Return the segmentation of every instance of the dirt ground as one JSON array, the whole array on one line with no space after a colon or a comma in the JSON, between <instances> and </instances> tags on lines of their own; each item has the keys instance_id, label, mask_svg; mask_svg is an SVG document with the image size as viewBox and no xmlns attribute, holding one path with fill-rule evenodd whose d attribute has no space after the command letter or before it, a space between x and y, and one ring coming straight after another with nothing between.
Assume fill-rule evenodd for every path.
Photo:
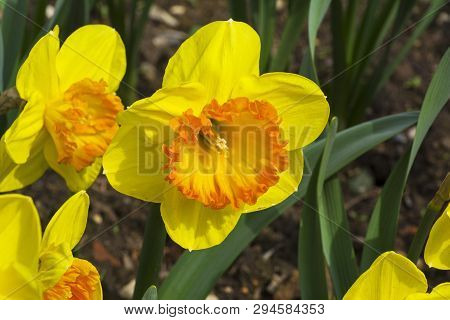
<instances>
[{"instance_id":1,"label":"dirt ground","mask_svg":"<svg viewBox=\"0 0 450 320\"><path fill-rule=\"evenodd\" d=\"M103 277L104 294L106 299L126 299L131 297L145 222L146 208L140 208L144 203L118 193L109 185L104 176L100 176L89 192L92 199L88 227L82 243L87 243L79 252L80 257L89 258L99 269ZM298 224L301 206L297 204L263 231L240 256L218 282L208 298L233 299L296 299L300 297L298 286L297 253ZM144 38L141 48L140 78L138 90L148 96L160 87L163 73L168 59L193 28L215 20L229 19L226 0L216 1L159 1L155 2L162 13L153 11L144 30ZM427 87L441 57L448 46L450 38L450 26L449 5L439 15L415 45L412 51L374 101L366 119L370 119L406 111L419 109ZM448 105L438 117L426 138L411 172L402 204L396 248L400 252L405 252L417 228L421 213L449 170L450 142L449 129L450 117ZM394 164L405 151L414 135L414 130L410 129L364 155L340 173L345 192L345 200L352 232L362 240L376 199ZM22 191L34 198L45 225L55 211L70 195L59 176L48 171L44 178ZM329 75L331 67L330 37L327 17L320 31L317 51L319 74ZM160 277L165 277L183 250L168 238ZM307 35L303 33L294 58L291 71L296 72ZM432 286L450 275L435 271L427 271ZM129 218L113 227L109 227L134 210ZM421 16L422 12L414 12L411 22ZM361 252L361 243L355 242L358 257ZM285 14L282 8L279 14L280 24ZM405 38L401 37L395 47L400 47Z\"/></svg>"}]
</instances>

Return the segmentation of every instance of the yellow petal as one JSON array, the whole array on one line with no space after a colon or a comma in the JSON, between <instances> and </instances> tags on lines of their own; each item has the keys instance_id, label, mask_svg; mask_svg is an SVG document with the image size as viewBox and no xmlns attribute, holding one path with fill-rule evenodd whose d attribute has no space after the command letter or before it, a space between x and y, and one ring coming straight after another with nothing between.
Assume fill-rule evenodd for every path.
<instances>
[{"instance_id":1,"label":"yellow petal","mask_svg":"<svg viewBox=\"0 0 450 320\"><path fill-rule=\"evenodd\" d=\"M242 212L231 209L229 205L226 209L216 210L207 208L201 203L197 201L185 198L182 193L177 190L176 187L172 187L165 194L161 207L161 213L167 232L173 241L174 241L184 248L191 250L198 250L212 247L221 243L235 227Z\"/></svg>"},{"instance_id":2,"label":"yellow petal","mask_svg":"<svg viewBox=\"0 0 450 320\"><path fill-rule=\"evenodd\" d=\"M260 40L256 32L247 24L230 20L213 22L201 28L185 41L170 60L166 69L163 81L163 87L176 87L185 82L199 82L207 89L207 97L209 101L215 98L221 103L225 102L230 96L233 87L240 78L250 75L259 75Z\"/></svg>"},{"instance_id":3,"label":"yellow petal","mask_svg":"<svg viewBox=\"0 0 450 320\"><path fill-rule=\"evenodd\" d=\"M13 263L18 263L28 267L31 271L37 272L38 264L39 251L41 240L41 227L38 213L31 198L17 194L0 195L0 267L5 267Z\"/></svg>"},{"instance_id":4,"label":"yellow petal","mask_svg":"<svg viewBox=\"0 0 450 320\"><path fill-rule=\"evenodd\" d=\"M41 99L48 101L57 95L58 95L59 89L58 79L56 71L56 56L59 50L59 29L57 25L52 32L51 31L40 39L31 50L27 58L19 70L17 76L16 83L16 87L21 97L26 100L30 100L34 94L39 93Z\"/></svg>"},{"instance_id":5,"label":"yellow petal","mask_svg":"<svg viewBox=\"0 0 450 320\"><path fill-rule=\"evenodd\" d=\"M202 109L207 102L205 88L199 83L192 82L180 85L179 87L163 88L157 91L150 97L138 101L134 103L125 111L118 115L118 123L125 125L143 125L144 123L157 121L167 125L170 120L174 117L179 116L188 109L192 109L195 115L199 115Z\"/></svg>"},{"instance_id":6,"label":"yellow petal","mask_svg":"<svg viewBox=\"0 0 450 320\"><path fill-rule=\"evenodd\" d=\"M68 242L64 242L56 245L52 244L42 248L40 259L40 264L39 273L38 277L42 284L43 289L46 290L52 287L59 282L61 278L66 272L72 264L74 259L70 248Z\"/></svg>"},{"instance_id":7,"label":"yellow petal","mask_svg":"<svg viewBox=\"0 0 450 320\"><path fill-rule=\"evenodd\" d=\"M95 160L93 164L85 168L78 172L73 166L66 164L61 164L57 162L57 152L54 144L52 140L48 139L45 144L44 149L44 155L46 160L51 168L64 178L68 188L73 192L77 192L81 190L87 190L92 184L96 179L100 171L102 163L102 159L100 157Z\"/></svg>"},{"instance_id":8,"label":"yellow petal","mask_svg":"<svg viewBox=\"0 0 450 320\"><path fill-rule=\"evenodd\" d=\"M65 91L74 83L86 78L97 81L102 79L108 83L109 92L116 91L125 72L126 67L125 48L119 34L112 28L105 25L88 25L78 29L69 36L62 46L56 58L56 69L59 76L61 90Z\"/></svg>"},{"instance_id":9,"label":"yellow petal","mask_svg":"<svg viewBox=\"0 0 450 320\"><path fill-rule=\"evenodd\" d=\"M277 184L273 186L257 200L256 204L249 206L245 205L244 212L247 213L262 210L273 206L279 204L291 195L298 190L299 185L303 175L303 151L299 149L289 152L289 165L285 172L280 173L280 178Z\"/></svg>"},{"instance_id":10,"label":"yellow petal","mask_svg":"<svg viewBox=\"0 0 450 320\"><path fill-rule=\"evenodd\" d=\"M162 138L163 127L155 121L152 126L149 122L147 126L122 126L111 143L104 156L103 161L104 171L110 183L117 191L134 197L140 199L153 202L160 202L163 194L169 186L165 179L163 168L165 161L164 155L162 151Z\"/></svg>"},{"instance_id":11,"label":"yellow petal","mask_svg":"<svg viewBox=\"0 0 450 320\"><path fill-rule=\"evenodd\" d=\"M5 267L0 267L0 273L1 277L0 286L0 300L38 300L42 299L42 287L40 282L37 278L36 273L31 272L27 267L19 264L11 264Z\"/></svg>"},{"instance_id":12,"label":"yellow petal","mask_svg":"<svg viewBox=\"0 0 450 320\"><path fill-rule=\"evenodd\" d=\"M318 85L312 81L299 75L278 72L265 74L259 77L247 77L242 79L233 90L232 97L246 97L252 100L264 100L270 103L276 108L281 119L280 127L283 129L283 138L289 141L288 149L292 150L306 146L316 139L324 129L327 123L329 115L329 106L325 96Z\"/></svg>"},{"instance_id":13,"label":"yellow petal","mask_svg":"<svg viewBox=\"0 0 450 320\"><path fill-rule=\"evenodd\" d=\"M425 247L424 255L425 261L429 267L445 270L450 270L450 205L448 205L443 213L437 220L433 226L430 232L428 240Z\"/></svg>"},{"instance_id":14,"label":"yellow petal","mask_svg":"<svg viewBox=\"0 0 450 320\"><path fill-rule=\"evenodd\" d=\"M61 244L68 244L69 249L73 249L80 240L85 230L87 221L89 205L89 195L84 191L80 191L68 199L55 214L50 221L44 233L42 244L42 251L51 246L57 246Z\"/></svg>"},{"instance_id":15,"label":"yellow petal","mask_svg":"<svg viewBox=\"0 0 450 320\"><path fill-rule=\"evenodd\" d=\"M434 288L433 289L431 293L418 293L410 295L406 298L409 300L450 300L450 284L448 281L447 283L443 283L439 285Z\"/></svg>"},{"instance_id":16,"label":"yellow petal","mask_svg":"<svg viewBox=\"0 0 450 320\"><path fill-rule=\"evenodd\" d=\"M44 125L44 113L45 107L42 101L34 99L36 100L30 100L26 105L24 109L15 120L9 129L5 133L3 138L6 150L13 161L18 164L24 164L29 158L32 146L34 145L39 137Z\"/></svg>"},{"instance_id":17,"label":"yellow petal","mask_svg":"<svg viewBox=\"0 0 450 320\"><path fill-rule=\"evenodd\" d=\"M32 147L30 156L25 164L16 164L9 156L5 149L3 138L0 142L0 192L6 192L20 189L34 182L40 178L48 168L48 166L43 153L43 143L38 138L36 145Z\"/></svg>"},{"instance_id":18,"label":"yellow petal","mask_svg":"<svg viewBox=\"0 0 450 320\"><path fill-rule=\"evenodd\" d=\"M344 300L397 300L404 299L411 294L416 293L425 293L428 287L426 278L422 272L408 259L391 251L382 254L376 259L369 269L360 276L344 296Z\"/></svg>"}]
</instances>

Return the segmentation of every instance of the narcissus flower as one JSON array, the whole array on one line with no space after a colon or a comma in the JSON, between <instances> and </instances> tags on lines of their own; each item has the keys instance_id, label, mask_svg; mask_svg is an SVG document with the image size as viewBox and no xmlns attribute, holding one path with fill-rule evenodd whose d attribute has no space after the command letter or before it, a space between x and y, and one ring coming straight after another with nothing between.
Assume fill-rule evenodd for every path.
<instances>
[{"instance_id":1,"label":"narcissus flower","mask_svg":"<svg viewBox=\"0 0 450 320\"><path fill-rule=\"evenodd\" d=\"M447 205L443 213L437 220L431 229L427 243L425 247L424 256L425 261L429 266L437 269L446 270L450 270L450 205Z\"/></svg>"},{"instance_id":2,"label":"narcissus flower","mask_svg":"<svg viewBox=\"0 0 450 320\"><path fill-rule=\"evenodd\" d=\"M42 238L39 216L32 200L28 197L16 194L0 195L0 259L0 299L47 299L70 300L102 299L102 290L99 273L91 263L85 260L74 258L71 251L80 240L86 227L89 203L89 197L84 191L80 191L69 199L55 214L49 223Z\"/></svg>"},{"instance_id":3,"label":"narcissus flower","mask_svg":"<svg viewBox=\"0 0 450 320\"><path fill-rule=\"evenodd\" d=\"M69 188L73 191L86 190L96 178L101 167L101 158L118 128L115 115L123 109L121 101L115 94L126 68L125 51L123 43L118 33L112 28L102 25L88 25L77 30L69 36L60 48L57 27L39 40L32 49L19 71L16 80L16 88L21 98L27 101L25 108L0 140L0 192L16 190L34 182L50 167L64 178Z\"/></svg>"},{"instance_id":4,"label":"narcissus flower","mask_svg":"<svg viewBox=\"0 0 450 320\"><path fill-rule=\"evenodd\" d=\"M378 257L368 270L360 276L345 295L343 299L352 300L398 300L402 299L425 300L439 300L446 299L450 300L450 282L443 283L433 288L431 292L427 294L428 288L427 281L424 274L408 259L394 252L386 252ZM450 270L450 205L448 205L441 217L437 220L430 233L425 249L425 261L429 266L444 270Z\"/></svg>"},{"instance_id":5,"label":"narcissus flower","mask_svg":"<svg viewBox=\"0 0 450 320\"><path fill-rule=\"evenodd\" d=\"M207 248L221 243L236 225L241 214L261 210L279 203L296 191L302 177L303 167L302 148L317 138L325 127L329 114L329 106L323 93L315 83L298 75L278 72L259 75L260 38L248 24L231 21L213 22L200 29L183 43L169 62L165 72L162 88L150 97L136 102L118 117L120 129L104 156L105 172L110 182L118 191L147 201L161 202L161 213L167 230L172 239L185 248L192 250Z\"/></svg>"}]
</instances>

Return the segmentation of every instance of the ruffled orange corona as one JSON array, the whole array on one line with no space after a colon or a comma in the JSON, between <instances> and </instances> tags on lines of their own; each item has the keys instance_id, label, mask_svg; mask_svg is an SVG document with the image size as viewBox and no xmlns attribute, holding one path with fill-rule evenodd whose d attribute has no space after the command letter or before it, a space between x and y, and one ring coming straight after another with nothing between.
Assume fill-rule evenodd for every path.
<instances>
[{"instance_id":1,"label":"ruffled orange corona","mask_svg":"<svg viewBox=\"0 0 450 320\"><path fill-rule=\"evenodd\" d=\"M74 84L66 90L61 99L51 103L45 114L45 125L52 138L57 150L59 163L70 164L78 171L82 170L93 163L97 157L102 157L118 128L116 121L116 116L123 108L120 98L114 94L106 92L107 84L103 80L99 81L94 81L87 78Z\"/></svg>"},{"instance_id":2,"label":"ruffled orange corona","mask_svg":"<svg viewBox=\"0 0 450 320\"><path fill-rule=\"evenodd\" d=\"M163 146L168 160L166 167L170 169L166 179L188 198L196 200L213 209L221 209L229 205L238 210L243 204L254 205L259 197L278 182L280 173L287 169L288 163L288 153L285 147L287 143L282 141L279 125L280 121L274 107L265 101L250 101L246 98L237 98L228 101L221 106L214 100L204 108L199 117L194 116L191 110L186 111L181 117L175 118L170 122L177 136L169 147Z\"/></svg>"},{"instance_id":3,"label":"ruffled orange corona","mask_svg":"<svg viewBox=\"0 0 450 320\"><path fill-rule=\"evenodd\" d=\"M302 148L316 139L326 126L329 114L329 106L321 89L313 82L301 76L287 73L259 74L260 41L256 32L247 24L230 20L214 22L203 27L183 43L167 65L162 88L150 97L136 102L117 117L120 127L104 156L104 171L113 187L119 191L143 200L161 203L161 213L168 233L173 240L185 248L192 250L208 248L221 243L234 228L242 214L262 210L278 204L296 191L302 178L303 166Z\"/></svg>"},{"instance_id":4,"label":"ruffled orange corona","mask_svg":"<svg viewBox=\"0 0 450 320\"><path fill-rule=\"evenodd\" d=\"M74 258L73 263L57 283L56 285L48 289L44 293L44 299L49 300L99 300L102 296L102 292L100 284L100 277L96 268L89 262L85 260Z\"/></svg>"}]
</instances>

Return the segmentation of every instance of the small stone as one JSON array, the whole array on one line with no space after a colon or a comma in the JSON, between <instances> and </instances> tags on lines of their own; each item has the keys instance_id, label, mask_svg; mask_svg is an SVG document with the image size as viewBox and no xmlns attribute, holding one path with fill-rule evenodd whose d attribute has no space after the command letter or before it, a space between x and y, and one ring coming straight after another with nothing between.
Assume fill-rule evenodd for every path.
<instances>
[{"instance_id":1,"label":"small stone","mask_svg":"<svg viewBox=\"0 0 450 320\"><path fill-rule=\"evenodd\" d=\"M127 299L131 299L133 295L133 293L135 286L135 279L132 279L130 282L120 289L119 294L122 298Z\"/></svg>"},{"instance_id":2,"label":"small stone","mask_svg":"<svg viewBox=\"0 0 450 320\"><path fill-rule=\"evenodd\" d=\"M179 16L181 16L185 14L187 9L186 8L185 6L181 5L172 5L169 10L171 14Z\"/></svg>"}]
</instances>

